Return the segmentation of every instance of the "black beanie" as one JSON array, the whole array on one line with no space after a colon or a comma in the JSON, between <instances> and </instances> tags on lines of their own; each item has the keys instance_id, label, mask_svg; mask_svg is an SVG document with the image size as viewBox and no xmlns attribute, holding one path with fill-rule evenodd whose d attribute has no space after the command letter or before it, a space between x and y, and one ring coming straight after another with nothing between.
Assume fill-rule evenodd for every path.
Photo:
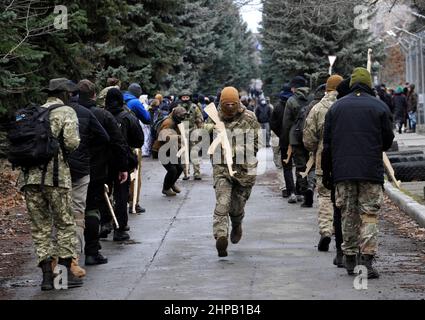
<instances>
[{"instance_id":1,"label":"black beanie","mask_svg":"<svg viewBox=\"0 0 425 320\"><path fill-rule=\"evenodd\" d=\"M111 88L108 92L106 96L105 103L105 108L112 113L115 114L121 111L123 108L124 99L122 94L121 91L115 88Z\"/></svg>"},{"instance_id":2,"label":"black beanie","mask_svg":"<svg viewBox=\"0 0 425 320\"><path fill-rule=\"evenodd\" d=\"M351 78L347 78L349 79L345 79L337 86L336 90L338 93L337 99L340 99L351 93L350 82L351 82Z\"/></svg>"},{"instance_id":3,"label":"black beanie","mask_svg":"<svg viewBox=\"0 0 425 320\"><path fill-rule=\"evenodd\" d=\"M307 86L307 82L306 79L301 76L297 76L291 81L290 86L292 88L298 88L305 87Z\"/></svg>"}]
</instances>

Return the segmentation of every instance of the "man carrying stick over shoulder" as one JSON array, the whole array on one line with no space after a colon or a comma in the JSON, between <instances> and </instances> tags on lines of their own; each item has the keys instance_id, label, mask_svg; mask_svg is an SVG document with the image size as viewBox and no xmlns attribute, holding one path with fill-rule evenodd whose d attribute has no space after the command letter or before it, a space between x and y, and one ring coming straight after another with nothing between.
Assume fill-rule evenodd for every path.
<instances>
[{"instance_id":1,"label":"man carrying stick over shoulder","mask_svg":"<svg viewBox=\"0 0 425 320\"><path fill-rule=\"evenodd\" d=\"M238 91L232 87L223 88L218 111L212 103L205 110L212 122L208 123L205 127L208 131L214 131L217 136L209 151L212 156L214 184L216 195L216 205L214 213L213 230L219 257L226 257L227 253L229 229L229 216L232 223L232 228L230 239L233 244L237 244L242 238L242 222L245 214L244 209L256 180L256 170L258 162L256 156L258 149L258 134L260 126L256 119L255 114L249 111L240 103Z\"/></svg>"}]
</instances>

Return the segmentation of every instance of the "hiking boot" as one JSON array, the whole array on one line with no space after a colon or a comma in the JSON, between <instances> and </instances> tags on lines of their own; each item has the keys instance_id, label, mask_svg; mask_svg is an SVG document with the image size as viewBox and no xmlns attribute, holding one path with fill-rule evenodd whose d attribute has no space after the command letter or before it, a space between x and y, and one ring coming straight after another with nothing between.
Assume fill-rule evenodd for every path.
<instances>
[{"instance_id":1,"label":"hiking boot","mask_svg":"<svg viewBox=\"0 0 425 320\"><path fill-rule=\"evenodd\" d=\"M302 205L300 206L303 208L312 208L313 206L314 191L309 189L310 190L307 190L304 197L304 201Z\"/></svg>"},{"instance_id":2,"label":"hiking boot","mask_svg":"<svg viewBox=\"0 0 425 320\"><path fill-rule=\"evenodd\" d=\"M329 245L331 241L331 238L328 236L322 236L318 244L318 251L323 252L328 252L329 250Z\"/></svg>"},{"instance_id":3,"label":"hiking boot","mask_svg":"<svg viewBox=\"0 0 425 320\"><path fill-rule=\"evenodd\" d=\"M344 267L346 268L348 275L354 275L354 270L357 264L356 257L358 256L354 255L344 255L343 260Z\"/></svg>"},{"instance_id":4,"label":"hiking boot","mask_svg":"<svg viewBox=\"0 0 425 320\"><path fill-rule=\"evenodd\" d=\"M73 258L72 260L70 269L73 274L74 275L79 278L82 278L86 276L86 271L82 268L79 265L79 258Z\"/></svg>"},{"instance_id":5,"label":"hiking boot","mask_svg":"<svg viewBox=\"0 0 425 320\"><path fill-rule=\"evenodd\" d=\"M242 237L242 226L241 224L237 226L232 228L231 234L230 237L232 243L235 244L239 243Z\"/></svg>"},{"instance_id":6,"label":"hiking boot","mask_svg":"<svg viewBox=\"0 0 425 320\"><path fill-rule=\"evenodd\" d=\"M379 274L377 270L373 267L374 257L373 255L363 255L363 253L360 257L360 264L364 266L366 266L368 274L368 279L377 279L379 278Z\"/></svg>"},{"instance_id":7,"label":"hiking boot","mask_svg":"<svg viewBox=\"0 0 425 320\"><path fill-rule=\"evenodd\" d=\"M44 291L49 291L54 289L53 280L53 278L52 259L48 258L39 263L39 267L41 268L43 275L43 279L41 285L41 290Z\"/></svg>"},{"instance_id":8,"label":"hiking boot","mask_svg":"<svg viewBox=\"0 0 425 320\"><path fill-rule=\"evenodd\" d=\"M172 189L175 193L180 194L182 192L180 188L176 185L175 184L172 188Z\"/></svg>"},{"instance_id":9,"label":"hiking boot","mask_svg":"<svg viewBox=\"0 0 425 320\"><path fill-rule=\"evenodd\" d=\"M296 195L292 193L289 197L288 202L290 204L296 204L297 202L297 197Z\"/></svg>"},{"instance_id":10,"label":"hiking boot","mask_svg":"<svg viewBox=\"0 0 425 320\"><path fill-rule=\"evenodd\" d=\"M289 198L290 194L289 196L287 189L283 189L282 192L282 197L285 198Z\"/></svg>"},{"instance_id":11,"label":"hiking boot","mask_svg":"<svg viewBox=\"0 0 425 320\"><path fill-rule=\"evenodd\" d=\"M135 207L135 213L138 214L145 213L146 211L146 209L141 207L138 203ZM132 205L130 202L129 207L129 214L133 214L132 209Z\"/></svg>"},{"instance_id":12,"label":"hiking boot","mask_svg":"<svg viewBox=\"0 0 425 320\"><path fill-rule=\"evenodd\" d=\"M120 242L126 241L130 240L130 236L126 231L120 230L115 230L114 233L113 241Z\"/></svg>"},{"instance_id":13,"label":"hiking boot","mask_svg":"<svg viewBox=\"0 0 425 320\"><path fill-rule=\"evenodd\" d=\"M334 259L333 264L339 268L343 268L344 266L343 259L343 255L344 257L342 250L337 250L337 253Z\"/></svg>"},{"instance_id":14,"label":"hiking boot","mask_svg":"<svg viewBox=\"0 0 425 320\"><path fill-rule=\"evenodd\" d=\"M99 253L96 255L86 255L85 260L85 264L86 266L99 265L108 263L108 259L104 257Z\"/></svg>"},{"instance_id":15,"label":"hiking boot","mask_svg":"<svg viewBox=\"0 0 425 320\"><path fill-rule=\"evenodd\" d=\"M113 228L112 224L110 223L106 223L101 226L101 231L100 229L99 237L102 239L106 239L111 232L112 232Z\"/></svg>"},{"instance_id":16,"label":"hiking boot","mask_svg":"<svg viewBox=\"0 0 425 320\"><path fill-rule=\"evenodd\" d=\"M123 230L121 231L126 231L126 232L130 231L130 227L127 225L127 226L120 228Z\"/></svg>"},{"instance_id":17,"label":"hiking boot","mask_svg":"<svg viewBox=\"0 0 425 320\"><path fill-rule=\"evenodd\" d=\"M228 255L227 251L228 243L228 239L225 237L221 237L217 239L216 244L216 248L218 252L218 256L221 257L227 257Z\"/></svg>"},{"instance_id":18,"label":"hiking boot","mask_svg":"<svg viewBox=\"0 0 425 320\"><path fill-rule=\"evenodd\" d=\"M165 189L161 192L168 197L174 197L178 194L175 192L171 189L165 190Z\"/></svg>"},{"instance_id":19,"label":"hiking boot","mask_svg":"<svg viewBox=\"0 0 425 320\"><path fill-rule=\"evenodd\" d=\"M297 195L296 198L297 198L297 202L303 202L304 200L304 196L302 195Z\"/></svg>"},{"instance_id":20,"label":"hiking boot","mask_svg":"<svg viewBox=\"0 0 425 320\"><path fill-rule=\"evenodd\" d=\"M194 180L199 181L203 180L202 179L201 175L199 174L194 176Z\"/></svg>"},{"instance_id":21,"label":"hiking boot","mask_svg":"<svg viewBox=\"0 0 425 320\"><path fill-rule=\"evenodd\" d=\"M83 285L83 280L74 275L71 271L72 258L59 258L58 264L65 266L67 270L67 285L68 289L80 287Z\"/></svg>"},{"instance_id":22,"label":"hiking boot","mask_svg":"<svg viewBox=\"0 0 425 320\"><path fill-rule=\"evenodd\" d=\"M188 176L184 176L183 179L185 181L187 181L191 178Z\"/></svg>"}]
</instances>

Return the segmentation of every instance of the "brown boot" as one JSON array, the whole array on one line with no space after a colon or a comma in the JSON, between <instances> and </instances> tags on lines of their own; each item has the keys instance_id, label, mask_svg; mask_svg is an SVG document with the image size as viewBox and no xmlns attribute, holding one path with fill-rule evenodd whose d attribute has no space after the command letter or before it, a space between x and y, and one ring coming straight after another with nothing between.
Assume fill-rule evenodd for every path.
<instances>
[{"instance_id":1,"label":"brown boot","mask_svg":"<svg viewBox=\"0 0 425 320\"><path fill-rule=\"evenodd\" d=\"M168 197L173 197L177 195L178 194L171 189L168 190L163 190L162 193Z\"/></svg>"},{"instance_id":2,"label":"brown boot","mask_svg":"<svg viewBox=\"0 0 425 320\"><path fill-rule=\"evenodd\" d=\"M234 245L235 244L239 243L242 237L242 226L241 224L237 226L232 228L231 235L231 241Z\"/></svg>"},{"instance_id":3,"label":"brown boot","mask_svg":"<svg viewBox=\"0 0 425 320\"><path fill-rule=\"evenodd\" d=\"M72 259L71 267L70 269L74 276L79 277L77 278L82 278L86 276L86 271L82 268L79 265L79 260L74 258L75 259Z\"/></svg>"},{"instance_id":4,"label":"brown boot","mask_svg":"<svg viewBox=\"0 0 425 320\"><path fill-rule=\"evenodd\" d=\"M221 257L226 257L228 256L227 249L228 245L228 241L226 237L221 237L217 239L216 244L216 248L218 252L218 256Z\"/></svg>"},{"instance_id":5,"label":"brown boot","mask_svg":"<svg viewBox=\"0 0 425 320\"><path fill-rule=\"evenodd\" d=\"M172 189L175 193L180 194L182 192L180 188L176 185L175 184L172 188Z\"/></svg>"}]
</instances>

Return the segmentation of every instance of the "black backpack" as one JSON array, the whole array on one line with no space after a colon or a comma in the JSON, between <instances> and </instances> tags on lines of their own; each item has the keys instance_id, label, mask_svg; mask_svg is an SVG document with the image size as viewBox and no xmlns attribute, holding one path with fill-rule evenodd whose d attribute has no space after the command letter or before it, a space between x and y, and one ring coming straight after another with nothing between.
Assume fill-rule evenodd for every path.
<instances>
[{"instance_id":1,"label":"black backpack","mask_svg":"<svg viewBox=\"0 0 425 320\"><path fill-rule=\"evenodd\" d=\"M50 112L53 110L64 106L62 105L53 105L48 108L44 108L40 106L32 104L25 108L19 110L15 113L15 117L10 124L10 129L8 133L9 149L8 159L14 168L20 168L24 170L34 167L40 167L45 171L49 162L59 153L60 145L60 141L52 135L49 118Z\"/></svg>"},{"instance_id":2,"label":"black backpack","mask_svg":"<svg viewBox=\"0 0 425 320\"><path fill-rule=\"evenodd\" d=\"M297 100L300 105L297 117L292 128L293 132L293 134L298 144L299 145L303 145L303 132L307 115L307 109L311 101L310 99L304 100L297 99Z\"/></svg>"}]
</instances>

